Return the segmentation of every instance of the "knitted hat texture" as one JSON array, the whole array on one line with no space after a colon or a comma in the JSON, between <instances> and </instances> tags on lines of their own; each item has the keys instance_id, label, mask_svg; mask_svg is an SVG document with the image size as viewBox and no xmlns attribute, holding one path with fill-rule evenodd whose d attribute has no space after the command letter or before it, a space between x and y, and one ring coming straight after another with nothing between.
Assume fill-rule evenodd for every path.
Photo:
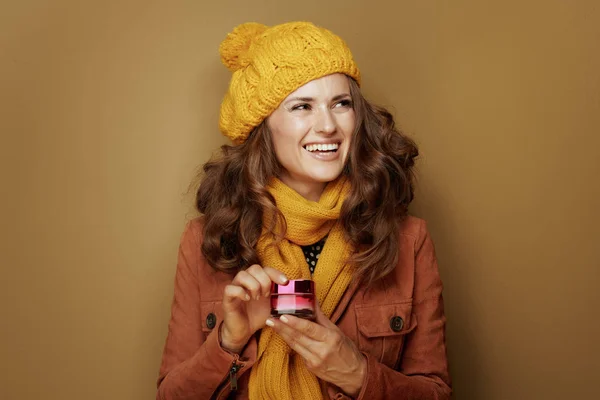
<instances>
[{"instance_id":1,"label":"knitted hat texture","mask_svg":"<svg viewBox=\"0 0 600 400\"><path fill-rule=\"evenodd\" d=\"M228 90L221 105L219 124L219 130L235 144L243 143L254 128L273 112L288 95L306 83L324 76L336 73L342 73L354 78L360 85L360 72L346 43L339 37L328 30L308 22L290 22L270 27L254 22L238 25L221 43L219 50L222 63L233 72Z\"/></svg>"}]
</instances>

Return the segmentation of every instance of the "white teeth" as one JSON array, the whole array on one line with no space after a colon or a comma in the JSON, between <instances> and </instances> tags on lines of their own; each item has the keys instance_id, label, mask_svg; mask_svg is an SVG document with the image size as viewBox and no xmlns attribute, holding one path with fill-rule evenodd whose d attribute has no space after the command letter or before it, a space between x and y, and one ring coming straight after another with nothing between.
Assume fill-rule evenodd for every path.
<instances>
[{"instance_id":1,"label":"white teeth","mask_svg":"<svg viewBox=\"0 0 600 400\"><path fill-rule=\"evenodd\" d=\"M310 152L319 151L329 151L336 150L339 148L339 144L335 143L336 144L315 144L307 145L306 144L305 149Z\"/></svg>"}]
</instances>

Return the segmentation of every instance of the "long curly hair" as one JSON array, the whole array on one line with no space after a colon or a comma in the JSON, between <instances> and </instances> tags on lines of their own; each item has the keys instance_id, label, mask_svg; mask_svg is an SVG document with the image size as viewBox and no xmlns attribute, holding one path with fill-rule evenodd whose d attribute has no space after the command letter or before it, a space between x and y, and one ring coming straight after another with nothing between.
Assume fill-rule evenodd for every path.
<instances>
[{"instance_id":1,"label":"long curly hair","mask_svg":"<svg viewBox=\"0 0 600 400\"><path fill-rule=\"evenodd\" d=\"M356 125L347 162L342 173L349 178L351 185L350 192L343 205L340 217L347 239L355 247L355 252L348 261L355 266L355 278L369 285L385 276L395 268L398 258L399 223L406 215L414 194L413 183L414 179L413 168L419 150L413 141L396 128L393 117L387 110L371 104L363 97L357 83L348 77L356 120ZM260 262L255 247L261 234L264 212L273 215L272 221L282 221L283 217L266 187L271 178L279 175L281 167L277 161L267 123L263 122L255 128L244 143L236 146L222 145L222 155L204 164L200 185L196 193L196 208L204 217L204 236L201 250L208 263L217 270L234 273Z\"/></svg>"}]
</instances>

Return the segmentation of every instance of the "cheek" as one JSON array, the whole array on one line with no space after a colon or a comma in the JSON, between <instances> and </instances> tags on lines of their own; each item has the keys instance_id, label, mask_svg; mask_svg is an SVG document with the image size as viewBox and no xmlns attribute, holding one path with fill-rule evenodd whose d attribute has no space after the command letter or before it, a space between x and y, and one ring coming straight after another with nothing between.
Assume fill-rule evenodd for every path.
<instances>
[{"instance_id":1,"label":"cheek","mask_svg":"<svg viewBox=\"0 0 600 400\"><path fill-rule=\"evenodd\" d=\"M356 123L355 111L351 109L346 111L340 112L335 115L335 122L340 132L344 137L345 139L349 139L353 133Z\"/></svg>"},{"instance_id":2,"label":"cheek","mask_svg":"<svg viewBox=\"0 0 600 400\"><path fill-rule=\"evenodd\" d=\"M284 137L279 137L273 139L275 153L278 160L280 164L284 165L288 163L291 155L295 148L292 141L288 138Z\"/></svg>"},{"instance_id":3,"label":"cheek","mask_svg":"<svg viewBox=\"0 0 600 400\"><path fill-rule=\"evenodd\" d=\"M283 167L287 169L290 167L290 163L296 158L294 155L297 149L298 144L294 137L288 133L284 134L283 132L290 132L288 131L278 131L277 133L272 135L273 145L276 157L279 162Z\"/></svg>"},{"instance_id":4,"label":"cheek","mask_svg":"<svg viewBox=\"0 0 600 400\"><path fill-rule=\"evenodd\" d=\"M340 160L344 163L347 161L351 147L354 132L356 124L354 113L348 113L348 115L341 119L339 122L341 130L343 133L345 144L343 147L342 159Z\"/></svg>"},{"instance_id":5,"label":"cheek","mask_svg":"<svg viewBox=\"0 0 600 400\"><path fill-rule=\"evenodd\" d=\"M306 132L310 127L310 118L306 117L290 117L283 122L281 131L284 132L287 139L291 141L300 142L302 138Z\"/></svg>"},{"instance_id":6,"label":"cheek","mask_svg":"<svg viewBox=\"0 0 600 400\"><path fill-rule=\"evenodd\" d=\"M298 118L283 118L277 121L277 128L272 130L272 139L276 154L280 160L292 154L291 152L298 152L298 147L307 129L307 123L306 119Z\"/></svg>"},{"instance_id":7,"label":"cheek","mask_svg":"<svg viewBox=\"0 0 600 400\"><path fill-rule=\"evenodd\" d=\"M343 121L342 122L344 134L349 138L353 133L355 128L356 122L355 113L352 111L344 115Z\"/></svg>"}]
</instances>

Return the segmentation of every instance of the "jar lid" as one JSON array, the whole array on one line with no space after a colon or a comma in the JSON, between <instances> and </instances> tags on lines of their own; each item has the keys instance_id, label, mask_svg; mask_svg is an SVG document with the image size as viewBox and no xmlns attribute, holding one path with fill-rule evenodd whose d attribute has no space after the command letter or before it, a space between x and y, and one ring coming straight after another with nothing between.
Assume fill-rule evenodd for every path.
<instances>
[{"instance_id":1,"label":"jar lid","mask_svg":"<svg viewBox=\"0 0 600 400\"><path fill-rule=\"evenodd\" d=\"M272 282L271 293L275 295L284 294L315 294L315 285L314 281L307 279L300 279L298 280L289 280L287 284L283 285Z\"/></svg>"}]
</instances>

